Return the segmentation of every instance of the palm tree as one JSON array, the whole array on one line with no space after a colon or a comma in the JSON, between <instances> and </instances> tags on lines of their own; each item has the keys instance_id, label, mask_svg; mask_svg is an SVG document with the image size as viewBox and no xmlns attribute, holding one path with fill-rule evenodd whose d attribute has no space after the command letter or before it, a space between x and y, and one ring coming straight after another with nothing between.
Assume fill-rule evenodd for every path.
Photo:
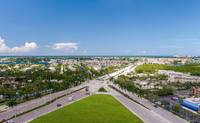
<instances>
[{"instance_id":1,"label":"palm tree","mask_svg":"<svg viewBox=\"0 0 200 123\"><path fill-rule=\"evenodd\" d=\"M15 98L13 98L9 100L8 105L10 107L12 107L12 113L13 111L13 107L17 105L17 99ZM15 117L16 119L16 115L15 113Z\"/></svg>"},{"instance_id":2,"label":"palm tree","mask_svg":"<svg viewBox=\"0 0 200 123\"><path fill-rule=\"evenodd\" d=\"M23 98L23 100L27 101L31 98L27 95L29 94L25 94ZM26 112L27 110L27 106L28 104L26 102Z\"/></svg>"},{"instance_id":3,"label":"palm tree","mask_svg":"<svg viewBox=\"0 0 200 123\"><path fill-rule=\"evenodd\" d=\"M116 86L117 83L117 80L115 79L114 78L113 82Z\"/></svg>"},{"instance_id":4,"label":"palm tree","mask_svg":"<svg viewBox=\"0 0 200 123\"><path fill-rule=\"evenodd\" d=\"M20 90L19 89L18 93L20 97L24 95L24 91Z\"/></svg>"},{"instance_id":5,"label":"palm tree","mask_svg":"<svg viewBox=\"0 0 200 123\"><path fill-rule=\"evenodd\" d=\"M10 95L12 99L17 97L17 95L15 91L10 94Z\"/></svg>"},{"instance_id":6,"label":"palm tree","mask_svg":"<svg viewBox=\"0 0 200 123\"><path fill-rule=\"evenodd\" d=\"M38 101L38 106L39 104L39 98L43 97L42 96L40 92L37 92L35 96L36 99L37 97Z\"/></svg>"},{"instance_id":7,"label":"palm tree","mask_svg":"<svg viewBox=\"0 0 200 123\"><path fill-rule=\"evenodd\" d=\"M114 77L110 77L109 80L111 82L115 81L114 80Z\"/></svg>"},{"instance_id":8,"label":"palm tree","mask_svg":"<svg viewBox=\"0 0 200 123\"><path fill-rule=\"evenodd\" d=\"M64 85L60 84L59 89L60 90L62 90L62 96L63 94L63 90L65 89Z\"/></svg>"},{"instance_id":9,"label":"palm tree","mask_svg":"<svg viewBox=\"0 0 200 123\"><path fill-rule=\"evenodd\" d=\"M143 91L142 90L138 90L137 94L140 99L140 105L141 103L141 99L143 95Z\"/></svg>"},{"instance_id":10,"label":"palm tree","mask_svg":"<svg viewBox=\"0 0 200 123\"><path fill-rule=\"evenodd\" d=\"M60 90L59 89L59 88L60 87L56 86L54 88L55 93L56 93L56 101L57 99L57 93L56 92Z\"/></svg>"},{"instance_id":11,"label":"palm tree","mask_svg":"<svg viewBox=\"0 0 200 123\"><path fill-rule=\"evenodd\" d=\"M52 83L51 82L47 82L47 87L50 91L50 102L51 100L51 90L53 87Z\"/></svg>"}]
</instances>

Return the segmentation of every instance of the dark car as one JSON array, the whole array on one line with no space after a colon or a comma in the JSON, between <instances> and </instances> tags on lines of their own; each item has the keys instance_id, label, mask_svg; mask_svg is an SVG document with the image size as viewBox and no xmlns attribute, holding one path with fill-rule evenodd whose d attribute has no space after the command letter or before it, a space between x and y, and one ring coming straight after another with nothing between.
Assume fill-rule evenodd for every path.
<instances>
[{"instance_id":1,"label":"dark car","mask_svg":"<svg viewBox=\"0 0 200 123\"><path fill-rule=\"evenodd\" d=\"M89 92L87 93L86 94L86 95L90 95L90 92Z\"/></svg>"},{"instance_id":2,"label":"dark car","mask_svg":"<svg viewBox=\"0 0 200 123\"><path fill-rule=\"evenodd\" d=\"M61 106L61 104L57 104L57 107Z\"/></svg>"},{"instance_id":3,"label":"dark car","mask_svg":"<svg viewBox=\"0 0 200 123\"><path fill-rule=\"evenodd\" d=\"M85 91L89 91L88 87L87 89L86 87Z\"/></svg>"},{"instance_id":4,"label":"dark car","mask_svg":"<svg viewBox=\"0 0 200 123\"><path fill-rule=\"evenodd\" d=\"M158 106L156 105L153 106L156 108L158 108Z\"/></svg>"}]
</instances>

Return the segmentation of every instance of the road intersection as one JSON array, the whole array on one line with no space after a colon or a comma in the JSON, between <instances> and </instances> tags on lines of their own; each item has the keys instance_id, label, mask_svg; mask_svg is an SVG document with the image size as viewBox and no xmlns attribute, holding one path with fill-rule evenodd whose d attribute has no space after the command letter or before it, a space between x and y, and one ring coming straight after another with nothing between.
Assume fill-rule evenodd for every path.
<instances>
[{"instance_id":1,"label":"road intersection","mask_svg":"<svg viewBox=\"0 0 200 123\"><path fill-rule=\"evenodd\" d=\"M152 110L149 110L136 103L122 95L113 89L109 87L108 86L107 81L92 80L88 82L90 83L82 83L84 84L78 86L71 89L70 88L70 92L82 88L80 87L89 86L90 95L91 94L101 94L97 92L100 87L104 87L108 92L109 93L106 93L111 95L121 103L134 114L137 116L146 123L162 123L160 122L169 123L186 123L187 121L182 119L171 113L163 109L159 108L154 108L152 104L147 100L143 99L141 99L141 103L151 109ZM85 90L81 90L79 91L74 93L74 98L75 100L71 102L66 101L71 95L66 96L57 100L51 104L25 114L16 118L17 123L22 123L27 122L38 117L57 109L57 105L59 102L63 106L70 104L74 102L83 98L87 97ZM18 107L17 111L20 112L27 110L26 109L25 107L27 103L28 105L28 110L38 106L38 100L33 100L33 101L25 103L19 106ZM116 77L123 74L126 74L131 70L129 69L133 70L134 66L128 66L128 67L116 72L109 75L110 76L107 75L103 76L105 80L110 78L108 77L114 76ZM12 110L11 110L0 115L0 120L8 118L14 115L10 112L12 112ZM51 99L53 99L57 96L61 96L63 94L69 93L69 89L64 91L57 94L55 94L55 93L51 95ZM139 100L139 98L135 95L123 90L120 91L123 91L133 98L137 100ZM39 99L39 105L44 104L44 97L43 99ZM50 100L50 95L49 95L45 97L47 102ZM117 88L120 89L117 85L115 85L111 82L108 83L111 84Z\"/></svg>"}]
</instances>

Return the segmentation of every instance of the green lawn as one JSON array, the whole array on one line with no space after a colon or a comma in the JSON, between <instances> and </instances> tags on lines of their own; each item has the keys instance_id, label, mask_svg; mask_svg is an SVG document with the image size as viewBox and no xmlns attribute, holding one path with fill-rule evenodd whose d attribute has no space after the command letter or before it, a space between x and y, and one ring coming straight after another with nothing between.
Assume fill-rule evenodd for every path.
<instances>
[{"instance_id":1,"label":"green lawn","mask_svg":"<svg viewBox=\"0 0 200 123\"><path fill-rule=\"evenodd\" d=\"M141 120L131 112L119 102L116 99L109 95L105 95L101 94L102 95L93 95L85 98L81 100L64 107L45 115L34 120L29 123L32 123L81 123L142 123L143 121Z\"/></svg>"}]
</instances>

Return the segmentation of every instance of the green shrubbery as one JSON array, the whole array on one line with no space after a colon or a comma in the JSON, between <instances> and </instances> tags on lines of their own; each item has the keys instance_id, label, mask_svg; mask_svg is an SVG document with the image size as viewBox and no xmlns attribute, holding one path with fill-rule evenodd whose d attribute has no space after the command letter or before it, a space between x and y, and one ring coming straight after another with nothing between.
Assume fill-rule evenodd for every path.
<instances>
[{"instance_id":1,"label":"green shrubbery","mask_svg":"<svg viewBox=\"0 0 200 123\"><path fill-rule=\"evenodd\" d=\"M188 64L180 66L169 65L153 64L144 64L140 66L136 67L135 71L138 73L148 73L146 74L154 73L161 69L164 70L173 70L177 72L190 73L192 75L196 76L200 76L200 64L194 63L190 63L192 64Z\"/></svg>"},{"instance_id":2,"label":"green shrubbery","mask_svg":"<svg viewBox=\"0 0 200 123\"><path fill-rule=\"evenodd\" d=\"M108 92L104 89L106 88L100 87L101 88L97 91L100 92Z\"/></svg>"}]
</instances>

